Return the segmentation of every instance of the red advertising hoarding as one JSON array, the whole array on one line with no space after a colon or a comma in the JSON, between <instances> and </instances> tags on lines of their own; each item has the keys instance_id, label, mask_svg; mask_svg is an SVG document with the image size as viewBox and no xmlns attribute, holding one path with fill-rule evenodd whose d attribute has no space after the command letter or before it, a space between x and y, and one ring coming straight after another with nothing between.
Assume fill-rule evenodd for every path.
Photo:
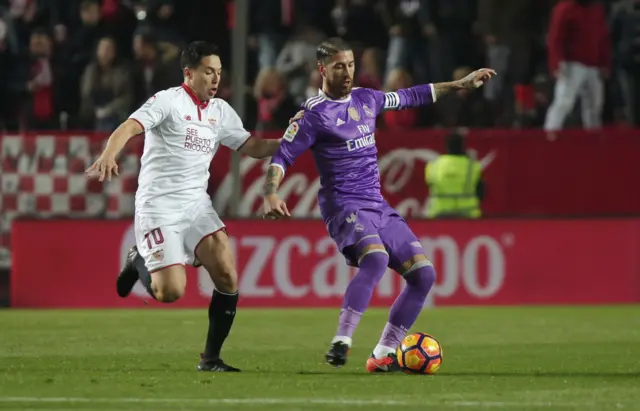
<instances>
[{"instance_id":1,"label":"red advertising hoarding","mask_svg":"<svg viewBox=\"0 0 640 411\"><path fill-rule=\"evenodd\" d=\"M470 221L414 221L410 223L437 268L438 280L429 298L430 305L590 304L640 302L640 219L614 219L610 220L492 220ZM12 233L12 255L11 302L14 307L60 308L69 307L142 307L147 300L150 306L162 306L149 298L138 283L133 295L126 299L119 299L115 292L115 279L127 250L134 243L132 221L78 220L26 221L14 221ZM345 288L355 269L348 267L328 236L322 222L306 220L274 222L261 221L229 221L228 225L240 275L241 305L257 307L310 307L339 306ZM213 288L205 270L188 268L188 290L183 299L167 307L206 307ZM402 286L402 279L389 271L374 292L372 306L391 305Z\"/></svg>"},{"instance_id":2,"label":"red advertising hoarding","mask_svg":"<svg viewBox=\"0 0 640 411\"><path fill-rule=\"evenodd\" d=\"M580 130L564 132L557 141L549 142L542 130L469 130L467 141L468 152L480 161L487 190L482 206L484 216L606 216L616 214L640 214L640 191L634 188L640 175L633 167L640 157L640 130L611 129L594 132ZM399 132L376 131L376 143L383 196L405 217L423 217L429 191L424 180L424 169L428 161L432 161L445 151L444 142L445 130L415 130ZM289 170L279 192L295 217L320 217L316 201L319 179L311 153L307 152L301 156ZM264 180L265 162L244 157L241 162L242 196L239 211L243 216L258 212L261 203L261 188ZM220 150L212 164L211 192L216 210L227 210L230 204L232 179L229 171L230 150Z\"/></svg>"},{"instance_id":3,"label":"red advertising hoarding","mask_svg":"<svg viewBox=\"0 0 640 411\"><path fill-rule=\"evenodd\" d=\"M640 190L635 189L639 173L634 165L640 157L640 130L608 129L595 132L567 131L557 141L549 142L541 130L470 130L467 141L469 152L481 162L487 190L486 198L482 205L484 216L605 216L617 214L640 215ZM143 138L135 137L127 146L119 159L120 176L107 184L87 180L83 172L103 150L107 134L68 133L0 135L0 266L9 265L11 219L22 216L92 218L126 218L132 215ZM429 191L424 182L424 166L444 151L444 130L416 130L397 132L378 130L376 135L383 196L405 217L422 217ZM319 181L311 153L304 153L288 171L280 191L293 215L299 218L319 217L316 198ZM238 210L240 218L254 215L260 207L265 162L244 157L241 161L242 195ZM229 211L233 181L230 174L230 151L222 146L211 164L210 190L216 209L222 214ZM272 132L263 137L279 137L279 133Z\"/></svg>"}]
</instances>

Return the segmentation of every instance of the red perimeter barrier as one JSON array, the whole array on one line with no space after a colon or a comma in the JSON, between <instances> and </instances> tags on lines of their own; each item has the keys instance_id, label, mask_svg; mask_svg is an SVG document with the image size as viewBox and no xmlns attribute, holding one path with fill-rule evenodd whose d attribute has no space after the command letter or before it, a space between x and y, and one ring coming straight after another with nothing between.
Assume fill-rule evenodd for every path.
<instances>
[{"instance_id":1,"label":"red perimeter barrier","mask_svg":"<svg viewBox=\"0 0 640 411\"><path fill-rule=\"evenodd\" d=\"M443 305L587 304L640 302L640 219L612 220L492 220L470 221L411 221L410 225L421 240L438 273L438 279L429 299L430 304ZM131 221L58 220L54 221L15 221L12 229L13 265L11 284L11 302L13 307L142 307L147 297L141 285L137 284L133 295L126 299L117 298L114 280L128 249L135 241ZM230 221L227 226L237 255L242 305L258 307L307 307L340 306L342 293L355 269L346 266L320 221ZM189 268L188 290L182 300L166 307L206 307L212 291L212 284L204 270ZM373 307L390 305L402 287L402 279L389 271L376 290L372 302ZM162 305L151 300L150 306Z\"/></svg>"}]
</instances>

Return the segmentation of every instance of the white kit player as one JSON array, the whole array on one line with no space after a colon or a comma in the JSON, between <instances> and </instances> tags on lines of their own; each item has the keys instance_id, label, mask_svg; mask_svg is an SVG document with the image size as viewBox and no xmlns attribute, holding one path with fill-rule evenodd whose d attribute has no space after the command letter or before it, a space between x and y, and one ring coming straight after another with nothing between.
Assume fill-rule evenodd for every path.
<instances>
[{"instance_id":1,"label":"white kit player","mask_svg":"<svg viewBox=\"0 0 640 411\"><path fill-rule=\"evenodd\" d=\"M265 140L252 137L243 127L242 121L228 103L215 97L220 80L221 64L215 45L198 41L188 45L180 57L185 80L181 86L158 92L116 129L110 137L103 153L87 171L88 177L111 180L112 175L118 175L116 157L130 138L141 133L146 134L135 201L135 229L136 245L129 253L126 264L117 279L117 291L120 297L128 297L138 278L152 297L161 302L174 302L184 294L186 283L185 265L204 266L216 287L209 308L209 327L205 349L198 366L200 371L240 371L222 362L220 355L221 348L233 323L238 299L238 282L235 261L223 223L213 208L206 191L209 175L209 166L218 148L222 145L255 158L271 157L279 146L279 140Z\"/></svg>"}]
</instances>

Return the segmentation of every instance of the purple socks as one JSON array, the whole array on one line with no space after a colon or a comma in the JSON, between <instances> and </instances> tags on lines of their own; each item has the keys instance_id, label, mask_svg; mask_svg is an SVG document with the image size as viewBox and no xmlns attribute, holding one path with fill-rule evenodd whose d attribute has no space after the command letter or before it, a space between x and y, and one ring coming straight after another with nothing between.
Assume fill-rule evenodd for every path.
<instances>
[{"instance_id":1,"label":"purple socks","mask_svg":"<svg viewBox=\"0 0 640 411\"><path fill-rule=\"evenodd\" d=\"M345 292L343 305L341 311L338 329L334 341L342 341L351 346L351 338L364 312L368 306L374 290L386 270L388 262L388 254L381 252L375 252L365 256L360 263L360 269L356 275L349 284Z\"/></svg>"},{"instance_id":2,"label":"purple socks","mask_svg":"<svg viewBox=\"0 0 640 411\"><path fill-rule=\"evenodd\" d=\"M423 308L427 295L435 281L435 269L429 265L417 268L404 276L407 285L397 298L391 308L388 321L383 331L382 335L374 352L384 355L394 350L412 326ZM364 257L360 263L360 269L346 289L337 332L333 342L339 341L351 346L353 335L364 312L368 306L374 290L386 270L388 263L388 254L381 252L374 252Z\"/></svg>"}]
</instances>

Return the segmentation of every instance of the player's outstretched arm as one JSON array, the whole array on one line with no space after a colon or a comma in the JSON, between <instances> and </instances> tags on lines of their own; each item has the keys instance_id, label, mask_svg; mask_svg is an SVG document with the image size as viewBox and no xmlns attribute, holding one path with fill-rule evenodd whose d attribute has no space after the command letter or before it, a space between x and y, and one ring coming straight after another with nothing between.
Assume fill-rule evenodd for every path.
<instances>
[{"instance_id":1,"label":"player's outstretched arm","mask_svg":"<svg viewBox=\"0 0 640 411\"><path fill-rule=\"evenodd\" d=\"M103 152L100 156L85 172L89 178L97 178L102 182L105 178L110 182L112 175L118 176L118 166L116 160L117 156L130 138L139 134L144 131L139 122L131 119L128 119L119 126L111 135Z\"/></svg>"},{"instance_id":2,"label":"player's outstretched arm","mask_svg":"<svg viewBox=\"0 0 640 411\"><path fill-rule=\"evenodd\" d=\"M243 145L239 150L243 154L247 155L252 158L261 159L272 157L276 152L280 146L281 139L263 139L255 137L250 137Z\"/></svg>"},{"instance_id":3,"label":"player's outstretched arm","mask_svg":"<svg viewBox=\"0 0 640 411\"><path fill-rule=\"evenodd\" d=\"M436 99L453 91L464 89L474 89L480 87L493 76L497 74L493 69L482 68L471 73L462 79L456 81L439 83L433 84Z\"/></svg>"},{"instance_id":4,"label":"player's outstretched arm","mask_svg":"<svg viewBox=\"0 0 640 411\"><path fill-rule=\"evenodd\" d=\"M461 80L448 82L419 85L387 93L379 92L375 92L378 105L378 113L387 110L398 110L418 107L436 102L442 96L454 91L464 89L473 89L481 86L497 72L491 69L478 69Z\"/></svg>"}]
</instances>

